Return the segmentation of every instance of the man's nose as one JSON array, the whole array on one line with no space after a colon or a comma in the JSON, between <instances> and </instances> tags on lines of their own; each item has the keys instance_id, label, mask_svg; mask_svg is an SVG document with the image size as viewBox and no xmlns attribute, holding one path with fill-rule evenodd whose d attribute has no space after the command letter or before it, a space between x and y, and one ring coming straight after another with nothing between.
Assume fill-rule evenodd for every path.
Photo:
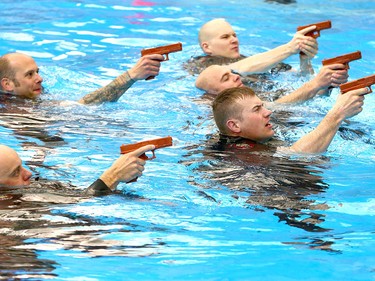
<instances>
[{"instance_id":1,"label":"man's nose","mask_svg":"<svg viewBox=\"0 0 375 281\"><path fill-rule=\"evenodd\" d=\"M231 41L234 42L238 42L238 38L235 36L231 36Z\"/></svg>"},{"instance_id":2,"label":"man's nose","mask_svg":"<svg viewBox=\"0 0 375 281\"><path fill-rule=\"evenodd\" d=\"M265 109L265 115L266 117L270 117L272 115L272 111L267 109L266 107Z\"/></svg>"},{"instance_id":3,"label":"man's nose","mask_svg":"<svg viewBox=\"0 0 375 281\"><path fill-rule=\"evenodd\" d=\"M31 177L32 176L32 172L24 168L21 169L23 169L22 178L24 181L28 181Z\"/></svg>"},{"instance_id":4,"label":"man's nose","mask_svg":"<svg viewBox=\"0 0 375 281\"><path fill-rule=\"evenodd\" d=\"M239 80L241 78L239 74L233 73L232 74L233 81L235 81L235 82Z\"/></svg>"},{"instance_id":5,"label":"man's nose","mask_svg":"<svg viewBox=\"0 0 375 281\"><path fill-rule=\"evenodd\" d=\"M42 76L38 73L36 75L36 79L38 83L43 81L43 80Z\"/></svg>"}]
</instances>

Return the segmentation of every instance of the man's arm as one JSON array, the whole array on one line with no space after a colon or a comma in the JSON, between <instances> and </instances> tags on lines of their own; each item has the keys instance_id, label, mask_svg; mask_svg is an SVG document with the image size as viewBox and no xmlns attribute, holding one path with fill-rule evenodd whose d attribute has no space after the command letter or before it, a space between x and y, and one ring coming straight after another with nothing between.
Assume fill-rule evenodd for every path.
<instances>
[{"instance_id":1,"label":"man's arm","mask_svg":"<svg viewBox=\"0 0 375 281\"><path fill-rule=\"evenodd\" d=\"M111 193L115 191L117 186L121 182L129 182L136 178L141 176L144 169L145 162L146 161L138 157L148 151L155 149L155 145L146 145L126 154L121 154L121 155L98 179L85 190L85 195L96 196L106 195Z\"/></svg>"},{"instance_id":2,"label":"man's arm","mask_svg":"<svg viewBox=\"0 0 375 281\"><path fill-rule=\"evenodd\" d=\"M337 101L333 107L314 130L302 137L290 147L291 151L302 153L321 153L325 151L333 139L343 120L344 120L358 114L362 111L362 107L364 103L364 96L368 91L367 87L362 89L350 91L344 94L339 94Z\"/></svg>"},{"instance_id":3,"label":"man's arm","mask_svg":"<svg viewBox=\"0 0 375 281\"><path fill-rule=\"evenodd\" d=\"M314 70L311 62L311 58L304 54L305 53L300 53L300 74L303 76L310 75L314 74Z\"/></svg>"},{"instance_id":4,"label":"man's arm","mask_svg":"<svg viewBox=\"0 0 375 281\"><path fill-rule=\"evenodd\" d=\"M244 73L248 74L253 73L260 73L265 72L269 70L277 64L292 55L297 53L302 52L309 58L315 57L318 49L318 45L316 39L309 36L303 35L315 29L315 26L311 26L309 27L297 32L296 33L291 41L273 49L272 50L251 56L234 63L230 64L229 67L235 70L240 73Z\"/></svg>"},{"instance_id":5,"label":"man's arm","mask_svg":"<svg viewBox=\"0 0 375 281\"><path fill-rule=\"evenodd\" d=\"M341 84L347 82L348 77L348 73L344 64L333 64L331 65L323 66L318 74L311 81L307 82L301 87L289 94L276 100L275 102L280 103L289 103L302 102L324 93L328 90L329 87L337 87Z\"/></svg>"},{"instance_id":6,"label":"man's arm","mask_svg":"<svg viewBox=\"0 0 375 281\"><path fill-rule=\"evenodd\" d=\"M114 102L118 100L135 82L139 80L143 80L151 76L155 76L159 74L160 66L160 62L164 60L163 56L159 54L154 54L141 57L135 65L129 70L125 72L116 78L107 85L93 92L86 95L78 101L83 104L96 104L106 102Z\"/></svg>"}]
</instances>

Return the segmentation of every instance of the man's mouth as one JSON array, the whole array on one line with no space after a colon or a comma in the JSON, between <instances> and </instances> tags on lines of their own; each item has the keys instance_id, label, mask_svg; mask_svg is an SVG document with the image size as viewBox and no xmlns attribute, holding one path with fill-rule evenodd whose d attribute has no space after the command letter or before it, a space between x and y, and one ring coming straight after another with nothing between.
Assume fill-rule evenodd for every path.
<instances>
[{"instance_id":1,"label":"man's mouth","mask_svg":"<svg viewBox=\"0 0 375 281\"><path fill-rule=\"evenodd\" d=\"M42 88L38 88L34 89L34 92L40 94L42 93Z\"/></svg>"}]
</instances>

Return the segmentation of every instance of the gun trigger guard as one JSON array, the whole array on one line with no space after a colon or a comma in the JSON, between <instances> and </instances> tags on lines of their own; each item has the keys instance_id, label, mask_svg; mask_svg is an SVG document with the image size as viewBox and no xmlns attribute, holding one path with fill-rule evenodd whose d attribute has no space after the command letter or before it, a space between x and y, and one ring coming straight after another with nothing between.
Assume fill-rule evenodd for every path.
<instances>
[{"instance_id":1,"label":"gun trigger guard","mask_svg":"<svg viewBox=\"0 0 375 281\"><path fill-rule=\"evenodd\" d=\"M316 30L314 30L310 33L312 37L316 39L316 38L320 37L320 31Z\"/></svg>"},{"instance_id":2,"label":"gun trigger guard","mask_svg":"<svg viewBox=\"0 0 375 281\"><path fill-rule=\"evenodd\" d=\"M165 54L165 58L164 61L168 61L169 59L168 54Z\"/></svg>"},{"instance_id":3,"label":"gun trigger guard","mask_svg":"<svg viewBox=\"0 0 375 281\"><path fill-rule=\"evenodd\" d=\"M153 155L151 156L153 157L148 157L146 154L146 160L151 160L156 158L155 153L155 151L153 150L151 151Z\"/></svg>"}]
</instances>

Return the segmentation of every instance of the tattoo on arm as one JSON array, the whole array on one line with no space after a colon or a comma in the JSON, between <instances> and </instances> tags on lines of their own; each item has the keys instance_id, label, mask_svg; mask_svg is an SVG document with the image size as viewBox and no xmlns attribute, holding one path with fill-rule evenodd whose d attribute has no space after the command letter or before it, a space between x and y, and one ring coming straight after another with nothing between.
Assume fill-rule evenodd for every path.
<instances>
[{"instance_id":1,"label":"tattoo on arm","mask_svg":"<svg viewBox=\"0 0 375 281\"><path fill-rule=\"evenodd\" d=\"M84 96L79 102L83 104L98 104L106 102L114 102L118 100L135 82L129 75L127 71L119 76L107 85L92 92Z\"/></svg>"}]
</instances>

